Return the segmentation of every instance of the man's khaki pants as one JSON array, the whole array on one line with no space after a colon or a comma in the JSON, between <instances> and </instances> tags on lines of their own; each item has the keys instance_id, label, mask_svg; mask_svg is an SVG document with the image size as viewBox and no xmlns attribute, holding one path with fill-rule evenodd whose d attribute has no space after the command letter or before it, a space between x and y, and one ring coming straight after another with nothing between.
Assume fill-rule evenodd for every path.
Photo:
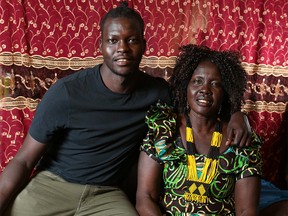
<instances>
[{"instance_id":1,"label":"man's khaki pants","mask_svg":"<svg viewBox=\"0 0 288 216\"><path fill-rule=\"evenodd\" d=\"M138 215L133 205L131 204L123 191L116 187L105 186L85 185L70 183L55 175L47 171L42 171L33 178L29 183L21 192L6 212L5 216L75 216L122 216L133 216Z\"/></svg>"}]
</instances>

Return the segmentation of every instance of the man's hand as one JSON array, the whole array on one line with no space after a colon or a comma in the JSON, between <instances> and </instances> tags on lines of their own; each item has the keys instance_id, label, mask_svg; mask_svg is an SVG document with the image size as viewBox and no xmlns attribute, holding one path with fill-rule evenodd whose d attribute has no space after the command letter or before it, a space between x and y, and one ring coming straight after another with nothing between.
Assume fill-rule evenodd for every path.
<instances>
[{"instance_id":1,"label":"man's hand","mask_svg":"<svg viewBox=\"0 0 288 216\"><path fill-rule=\"evenodd\" d=\"M240 111L233 113L230 120L228 124L227 131L228 138L226 142L226 145L236 145L240 147L247 146L251 145L250 144L252 131L251 132L251 127L247 116L243 113Z\"/></svg>"}]
</instances>

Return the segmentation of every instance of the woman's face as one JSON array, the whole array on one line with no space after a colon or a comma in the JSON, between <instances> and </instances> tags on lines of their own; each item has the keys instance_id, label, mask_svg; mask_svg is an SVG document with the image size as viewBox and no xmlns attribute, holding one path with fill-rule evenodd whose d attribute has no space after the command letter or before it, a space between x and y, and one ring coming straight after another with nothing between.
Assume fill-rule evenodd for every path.
<instances>
[{"instance_id":1,"label":"woman's face","mask_svg":"<svg viewBox=\"0 0 288 216\"><path fill-rule=\"evenodd\" d=\"M198 114L206 117L213 116L217 115L218 111L220 110L224 93L222 86L220 73L216 65L209 61L204 61L199 63L192 76L187 88L187 100L189 104L191 112L194 112Z\"/></svg>"}]
</instances>

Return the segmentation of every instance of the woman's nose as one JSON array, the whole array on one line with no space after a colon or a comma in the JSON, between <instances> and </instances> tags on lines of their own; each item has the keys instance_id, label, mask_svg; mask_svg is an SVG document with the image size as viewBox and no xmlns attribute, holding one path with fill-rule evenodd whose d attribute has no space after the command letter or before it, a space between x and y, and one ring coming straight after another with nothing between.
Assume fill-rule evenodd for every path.
<instances>
[{"instance_id":1,"label":"woman's nose","mask_svg":"<svg viewBox=\"0 0 288 216\"><path fill-rule=\"evenodd\" d=\"M202 94L211 95L212 93L209 85L206 84L202 85L202 86L200 90L200 91Z\"/></svg>"}]
</instances>

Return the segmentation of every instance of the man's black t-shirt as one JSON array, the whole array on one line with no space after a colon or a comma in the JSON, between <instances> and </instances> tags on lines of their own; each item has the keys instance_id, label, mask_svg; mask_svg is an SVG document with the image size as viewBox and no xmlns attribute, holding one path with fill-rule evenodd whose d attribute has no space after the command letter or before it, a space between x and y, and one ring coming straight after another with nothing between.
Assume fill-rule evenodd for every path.
<instances>
[{"instance_id":1,"label":"man's black t-shirt","mask_svg":"<svg viewBox=\"0 0 288 216\"><path fill-rule=\"evenodd\" d=\"M147 111L151 105L156 103L159 99L170 104L170 98L168 86L165 80L153 77L139 71L139 77L138 82L134 91L128 94L121 94L112 92L103 84L99 70L100 64L98 66L80 71L57 81L46 93L39 104L29 131L30 135L39 142L49 145L47 153L43 157L40 162L37 169L42 170L49 170L70 182L85 184L110 185L117 185L119 181L124 176L131 166L137 159L139 152L139 147L147 131L144 119Z\"/></svg>"}]
</instances>

